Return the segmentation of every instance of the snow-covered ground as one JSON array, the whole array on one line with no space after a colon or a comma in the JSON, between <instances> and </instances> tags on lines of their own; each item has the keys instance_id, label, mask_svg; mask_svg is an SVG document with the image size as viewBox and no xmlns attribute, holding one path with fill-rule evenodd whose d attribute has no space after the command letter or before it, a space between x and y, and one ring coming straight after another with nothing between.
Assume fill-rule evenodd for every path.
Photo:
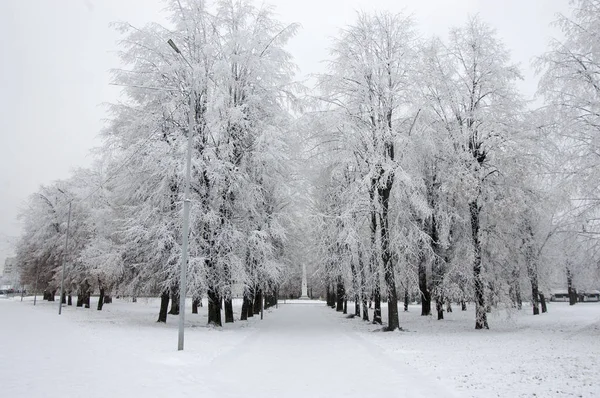
<instances>
[{"instance_id":1,"label":"snow-covered ground","mask_svg":"<svg viewBox=\"0 0 600 398\"><path fill-rule=\"evenodd\" d=\"M383 395L393 397L600 397L600 305L591 303L570 307L564 303L550 303L548 314L534 317L527 312L492 315L489 331L473 331L473 311L454 311L442 321L420 316L419 306L411 306L409 312L400 314L401 323L407 332L382 333L377 327L357 319L349 319L319 303L288 303L267 311L263 322L258 318L226 325L221 329L206 327L206 305L199 315L186 314L186 351L177 352L177 317L169 317L167 325L157 324L158 300L141 300L136 303L118 300L100 310L65 307L61 316L57 316L57 304L39 301L35 308L29 298L23 301L0 299L0 395L39 398L87 397L369 397Z\"/></svg>"}]
</instances>

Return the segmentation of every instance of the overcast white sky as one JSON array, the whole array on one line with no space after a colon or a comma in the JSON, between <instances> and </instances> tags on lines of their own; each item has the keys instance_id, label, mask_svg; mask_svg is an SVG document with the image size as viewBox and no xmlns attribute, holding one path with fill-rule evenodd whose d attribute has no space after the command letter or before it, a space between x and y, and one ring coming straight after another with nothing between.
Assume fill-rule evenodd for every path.
<instances>
[{"instance_id":1,"label":"overcast white sky","mask_svg":"<svg viewBox=\"0 0 600 398\"><path fill-rule=\"evenodd\" d=\"M162 0L0 0L0 162L0 270L12 251L8 242L21 231L16 217L26 198L42 184L68 177L70 169L91 164L90 148L98 144L96 137L106 116L102 104L116 100L119 90L109 84L109 70L120 65L114 53L119 37L108 25L114 21L127 21L139 26L151 21L165 22ZM450 27L461 25L469 14L479 13L483 19L497 29L499 35L512 51L513 60L521 64L525 77L520 87L527 96L533 95L537 84L530 66L531 59L545 50L549 38L558 36L558 32L549 26L557 12L568 13L568 0L303 0L266 0L276 6L276 11L283 22L299 22L303 28L288 46L303 74L322 71L321 61L326 58L329 41L339 28L353 21L355 10L404 10L414 13L423 35L446 35Z\"/></svg>"}]
</instances>

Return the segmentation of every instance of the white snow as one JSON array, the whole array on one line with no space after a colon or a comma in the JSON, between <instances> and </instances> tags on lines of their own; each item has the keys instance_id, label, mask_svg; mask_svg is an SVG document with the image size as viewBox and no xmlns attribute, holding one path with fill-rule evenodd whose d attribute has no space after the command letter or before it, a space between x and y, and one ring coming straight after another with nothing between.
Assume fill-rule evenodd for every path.
<instances>
[{"instance_id":1,"label":"white snow","mask_svg":"<svg viewBox=\"0 0 600 398\"><path fill-rule=\"evenodd\" d=\"M222 329L206 327L206 305L199 315L186 314L186 351L177 352L177 317L170 316L166 325L156 323L158 300L141 300L136 303L119 300L104 306L104 310L65 307L61 316L57 316L57 303L40 302L34 307L29 299L21 303L17 299L0 301L0 389L2 396L58 398L73 397L370 397L381 395L407 397L592 397L600 393L599 373L600 355L600 304L582 303L570 308L567 303L551 303L548 314L533 317L526 309L518 313L491 316L489 331L473 331L473 312L454 311L442 321L420 316L419 306L411 306L409 312L400 314L401 324L408 332L383 333L374 325L337 313L320 302L288 302L266 311L263 322L256 316L249 321L225 325Z\"/></svg>"}]
</instances>

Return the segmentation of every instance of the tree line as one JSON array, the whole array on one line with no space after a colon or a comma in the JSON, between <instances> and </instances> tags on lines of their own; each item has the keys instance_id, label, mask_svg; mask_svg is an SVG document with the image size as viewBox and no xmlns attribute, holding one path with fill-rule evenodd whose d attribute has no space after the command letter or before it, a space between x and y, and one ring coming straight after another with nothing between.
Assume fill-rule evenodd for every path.
<instances>
[{"instance_id":1,"label":"tree line","mask_svg":"<svg viewBox=\"0 0 600 398\"><path fill-rule=\"evenodd\" d=\"M233 322L232 298L238 290L243 297L242 320L250 317L264 297L272 306L282 286L289 286L301 262L310 262L329 304L344 312L347 300L355 301L355 314L370 321L369 307L373 306L372 322L382 323L381 302L387 300L388 330L400 329L398 301L403 293L405 309L410 297L418 296L423 316L436 312L439 320L455 301L465 310L468 302L475 302L475 328L488 328L487 313L494 308L520 307L529 300L534 315L546 310L545 301L552 287L566 285L571 294L598 286L598 160L597 135L600 124L600 49L594 44L600 31L600 0L572 0L572 16L556 16L564 38L552 41L534 63L540 75L538 108L525 100L515 84L523 76L496 32L478 17L469 17L463 26L451 29L447 38L421 36L412 17L389 12L357 13L355 22L343 28L333 41L326 72L318 75L312 91L295 81L296 67L286 45L299 26L278 21L270 6L257 7L250 1L221 0L211 4L190 0L168 2L171 26L152 24L139 29L124 22L115 26L123 33L120 55L125 68L113 71L114 82L123 87L123 101L112 105L95 165L74 172L71 178L39 188L21 215L25 228L16 250L23 283L55 291L60 284L61 256L66 256L67 294L89 299L90 291L136 297L150 294L161 298L159 321L166 322L169 300L172 314L178 314L185 149L188 134L193 134L188 292L196 311L202 297L208 298L209 323ZM72 203L71 246L64 250L67 203ZM171 38L181 50L182 58L166 43Z\"/></svg>"}]
</instances>

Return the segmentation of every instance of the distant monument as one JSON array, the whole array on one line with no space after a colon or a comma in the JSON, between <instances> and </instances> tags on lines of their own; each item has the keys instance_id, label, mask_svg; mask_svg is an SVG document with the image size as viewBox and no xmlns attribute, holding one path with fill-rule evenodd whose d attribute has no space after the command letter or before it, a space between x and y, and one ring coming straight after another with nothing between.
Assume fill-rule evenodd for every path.
<instances>
[{"instance_id":1,"label":"distant monument","mask_svg":"<svg viewBox=\"0 0 600 398\"><path fill-rule=\"evenodd\" d=\"M301 299L311 300L307 293L307 283L306 266L304 263L302 266L302 287L300 300Z\"/></svg>"}]
</instances>

